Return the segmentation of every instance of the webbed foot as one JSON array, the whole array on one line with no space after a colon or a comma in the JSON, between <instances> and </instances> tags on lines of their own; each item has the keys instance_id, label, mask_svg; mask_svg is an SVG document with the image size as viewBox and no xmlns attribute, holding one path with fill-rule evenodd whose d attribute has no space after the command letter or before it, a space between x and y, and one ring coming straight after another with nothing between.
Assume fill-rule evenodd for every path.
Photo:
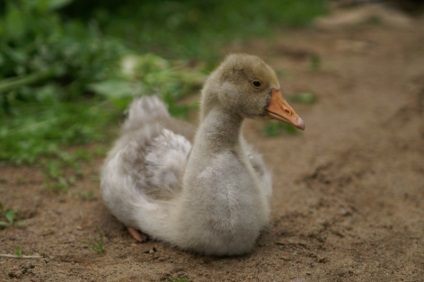
<instances>
[{"instance_id":1,"label":"webbed foot","mask_svg":"<svg viewBox=\"0 0 424 282\"><path fill-rule=\"evenodd\" d=\"M138 230L131 227L127 227L127 229L132 238L133 238L138 242L143 243L147 241L149 239L147 235L139 231Z\"/></svg>"}]
</instances>

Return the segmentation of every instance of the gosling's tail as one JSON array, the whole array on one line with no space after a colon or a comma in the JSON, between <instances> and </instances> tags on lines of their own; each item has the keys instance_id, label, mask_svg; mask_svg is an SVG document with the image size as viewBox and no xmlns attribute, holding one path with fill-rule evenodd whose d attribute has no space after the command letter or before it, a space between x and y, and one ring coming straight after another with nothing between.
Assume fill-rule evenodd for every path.
<instances>
[{"instance_id":1,"label":"gosling's tail","mask_svg":"<svg viewBox=\"0 0 424 282\"><path fill-rule=\"evenodd\" d=\"M131 130L139 128L144 124L149 123L160 120L165 118L169 118L169 113L165 104L156 96L144 96L144 97L134 100L131 104L128 111L128 116L123 126L124 130Z\"/></svg>"}]
</instances>

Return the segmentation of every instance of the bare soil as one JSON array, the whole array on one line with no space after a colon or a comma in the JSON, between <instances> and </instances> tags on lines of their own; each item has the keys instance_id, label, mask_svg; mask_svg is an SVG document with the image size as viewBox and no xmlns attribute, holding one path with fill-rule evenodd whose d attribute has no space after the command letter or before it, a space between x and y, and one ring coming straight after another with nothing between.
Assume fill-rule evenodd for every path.
<instances>
[{"instance_id":1,"label":"bare soil","mask_svg":"<svg viewBox=\"0 0 424 282\"><path fill-rule=\"evenodd\" d=\"M274 176L274 190L271 225L259 240L255 252L246 256L230 258L203 257L178 250L158 241L136 244L123 227L103 206L98 186L98 173L102 159L85 168L85 178L65 192L52 192L45 188L43 173L33 168L0 166L0 200L4 205L21 211L20 217L28 224L24 228L10 227L0 231L0 254L13 254L18 246L27 254L40 254L41 258L0 258L0 281L171 281L177 277L193 281L424 281L424 20L416 19L410 27L388 27L381 23L354 26L347 29L283 31L274 35L273 40L258 40L230 47L230 51L242 51L259 55L279 71L285 93L310 92L317 96L317 102L311 105L292 104L306 122L306 132L295 135L284 133L274 138L264 136L261 121L248 121L244 127L247 137L263 155ZM101 236L104 240L105 253L99 255L88 244ZM82 194L92 191L93 197Z\"/></svg>"}]
</instances>

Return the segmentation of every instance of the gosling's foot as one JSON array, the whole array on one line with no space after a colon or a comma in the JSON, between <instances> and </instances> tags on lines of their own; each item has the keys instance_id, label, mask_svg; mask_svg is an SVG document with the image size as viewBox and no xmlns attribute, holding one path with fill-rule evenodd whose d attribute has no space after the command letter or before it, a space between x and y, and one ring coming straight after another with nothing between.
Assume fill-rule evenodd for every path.
<instances>
[{"instance_id":1,"label":"gosling's foot","mask_svg":"<svg viewBox=\"0 0 424 282\"><path fill-rule=\"evenodd\" d=\"M132 238L133 238L138 242L143 243L147 241L149 239L147 235L131 227L127 227L127 229Z\"/></svg>"}]
</instances>

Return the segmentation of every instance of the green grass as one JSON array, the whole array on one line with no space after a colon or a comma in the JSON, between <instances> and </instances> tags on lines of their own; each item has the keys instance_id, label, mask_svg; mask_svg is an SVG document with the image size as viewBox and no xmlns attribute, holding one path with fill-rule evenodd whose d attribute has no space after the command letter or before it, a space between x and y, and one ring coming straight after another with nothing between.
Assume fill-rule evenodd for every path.
<instances>
[{"instance_id":1,"label":"green grass","mask_svg":"<svg viewBox=\"0 0 424 282\"><path fill-rule=\"evenodd\" d=\"M17 102L14 106L15 113L10 116L5 116L0 122L0 139L2 139L0 153L0 160L7 160L15 164L34 164L40 157L61 159L65 162L72 162L71 157L68 153L62 150L61 145L80 145L87 144L94 141L101 141L106 128L116 117L116 110L93 99L82 102L66 102L56 101L40 102L37 106L30 102ZM74 155L77 160L83 160L89 158L86 154L86 152L76 151ZM54 166L50 165L48 169L54 175Z\"/></svg>"},{"instance_id":2,"label":"green grass","mask_svg":"<svg viewBox=\"0 0 424 282\"><path fill-rule=\"evenodd\" d=\"M47 176L46 186L54 190L64 190L71 186L79 178L84 176L80 168L81 164L90 161L99 150L94 151L84 149L84 145L96 142L99 149L110 143L108 136L113 132L107 128L112 124L117 124L117 120L122 117L125 109L130 101L135 97L153 93L161 93L164 100L170 104L169 110L174 116L185 117L193 107L178 105L175 101L199 86L205 77L201 72L172 65L167 61L157 56L148 54L143 56L129 55L123 57L122 61L130 61L134 69L117 68L108 79L100 82L92 83L88 86L97 96L68 101L58 95L62 90L56 86L52 85L31 89L36 93L8 93L7 102L11 112L0 113L4 117L0 121L0 161L6 161L18 165L36 165L42 168ZM75 150L65 150L71 146L80 146ZM101 150L104 154L107 150Z\"/></svg>"},{"instance_id":3,"label":"green grass","mask_svg":"<svg viewBox=\"0 0 424 282\"><path fill-rule=\"evenodd\" d=\"M22 227L26 226L25 222L23 222L19 221L19 211L11 208L5 209L4 208L2 203L0 201L0 229L4 229L5 228L14 226L18 227Z\"/></svg>"},{"instance_id":4,"label":"green grass","mask_svg":"<svg viewBox=\"0 0 424 282\"><path fill-rule=\"evenodd\" d=\"M92 191L81 191L83 192L79 192L78 195L81 199L89 201L93 199L94 197L94 192Z\"/></svg>"},{"instance_id":5,"label":"green grass","mask_svg":"<svg viewBox=\"0 0 424 282\"><path fill-rule=\"evenodd\" d=\"M223 0L205 0L203 1L145 1L136 5L126 5L116 6L113 17L109 17L110 11L97 11L95 15L106 34L122 37L133 49L145 52L154 52L168 57L179 58L183 57L190 59L197 58L210 59L213 63L218 58L220 49L224 42L254 37L273 37L276 27L303 27L308 25L313 18L324 13L326 9L324 0L311 0L295 1L289 0L269 1L265 3L258 1L251 1L247 2L242 0L229 1Z\"/></svg>"},{"instance_id":6,"label":"green grass","mask_svg":"<svg viewBox=\"0 0 424 282\"><path fill-rule=\"evenodd\" d=\"M21 256L25 255L21 247L19 246L15 248L15 250L14 254L19 257L23 257Z\"/></svg>"},{"instance_id":7,"label":"green grass","mask_svg":"<svg viewBox=\"0 0 424 282\"><path fill-rule=\"evenodd\" d=\"M190 281L186 278L169 278L169 281L172 282L188 282Z\"/></svg>"},{"instance_id":8,"label":"green grass","mask_svg":"<svg viewBox=\"0 0 424 282\"><path fill-rule=\"evenodd\" d=\"M313 54L310 59L310 66L311 70L316 71L320 70L322 68L322 64L321 57L319 55L315 54Z\"/></svg>"},{"instance_id":9,"label":"green grass","mask_svg":"<svg viewBox=\"0 0 424 282\"><path fill-rule=\"evenodd\" d=\"M299 92L301 93L296 93L288 96L287 98L290 102L294 103L305 104L312 104L316 103L317 99L316 95L314 93L306 92Z\"/></svg>"},{"instance_id":10,"label":"green grass","mask_svg":"<svg viewBox=\"0 0 424 282\"><path fill-rule=\"evenodd\" d=\"M105 246L102 237L99 237L92 240L89 244L89 245L94 252L100 255L104 254L105 252Z\"/></svg>"},{"instance_id":11,"label":"green grass","mask_svg":"<svg viewBox=\"0 0 424 282\"><path fill-rule=\"evenodd\" d=\"M96 253L96 254L101 255L105 254L106 250L105 249L104 236L102 231L98 228L96 228L96 238L93 239L85 243Z\"/></svg>"},{"instance_id":12,"label":"green grass","mask_svg":"<svg viewBox=\"0 0 424 282\"><path fill-rule=\"evenodd\" d=\"M107 127L120 115L116 108L97 99L93 99L77 102L64 102L52 99L48 101L41 101L36 106L34 103L17 101L13 106L14 114L5 116L0 122L0 161L5 161L17 165L36 165L44 171L47 177L46 186L56 190L61 190L67 188L78 178L82 177L83 173L80 168L81 164L89 161L96 155L96 151L85 149L84 145L97 141L101 147L105 142L105 137L109 131ZM79 146L79 149L67 150L70 146ZM38 96L44 93L38 91Z\"/></svg>"},{"instance_id":13,"label":"green grass","mask_svg":"<svg viewBox=\"0 0 424 282\"><path fill-rule=\"evenodd\" d=\"M268 121L262 128L262 130L265 136L270 137L274 137L278 136L282 133L284 132L289 134L294 135L298 134L298 130L294 127L290 125L281 122L275 121Z\"/></svg>"}]
</instances>

